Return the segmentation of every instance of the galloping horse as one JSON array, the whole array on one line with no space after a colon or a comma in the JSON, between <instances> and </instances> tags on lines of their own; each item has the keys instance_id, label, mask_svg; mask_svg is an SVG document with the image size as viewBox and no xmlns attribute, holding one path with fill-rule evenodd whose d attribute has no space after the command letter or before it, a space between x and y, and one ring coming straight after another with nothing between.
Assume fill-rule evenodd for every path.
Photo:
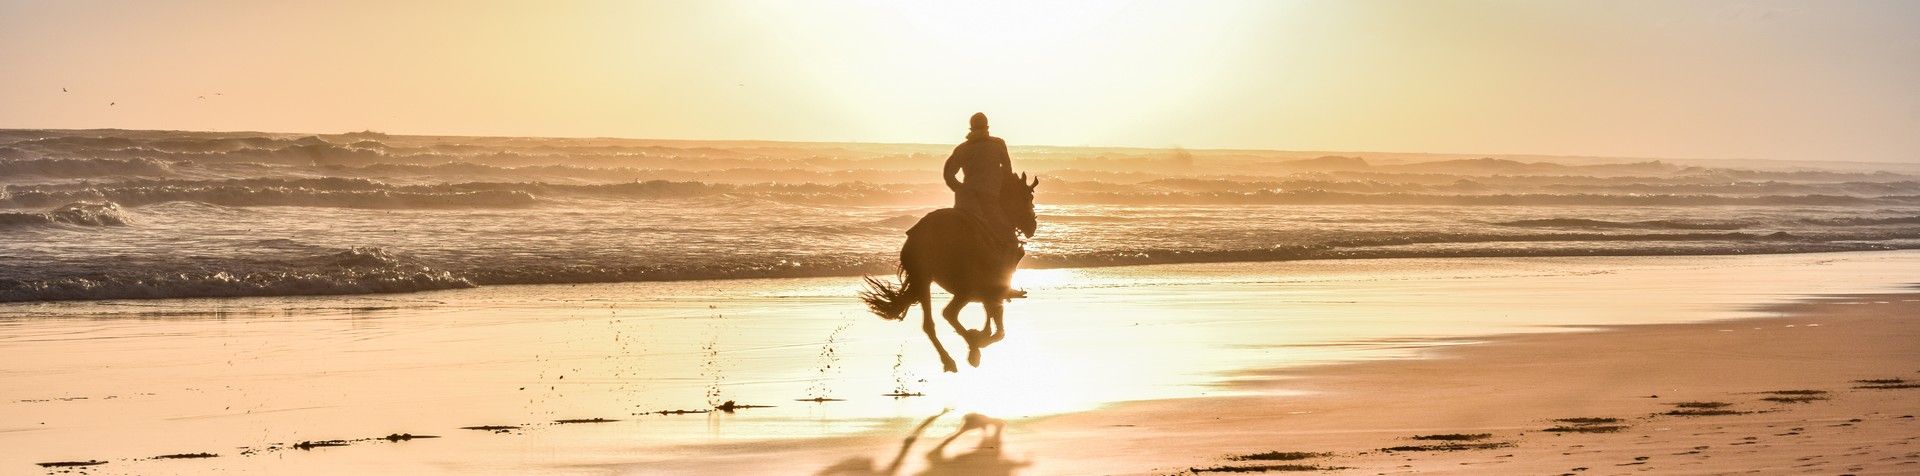
<instances>
[{"instance_id":1,"label":"galloping horse","mask_svg":"<svg viewBox=\"0 0 1920 476\"><path fill-rule=\"evenodd\" d=\"M1009 296L1011 278L1024 251L1010 253L998 248L1002 242L991 238L987 233L1007 233L1013 230L987 230L985 222L956 209L947 208L931 211L909 230L901 251L900 282L894 285L871 277L865 278L869 289L860 293L861 298L876 315L889 320L901 320L916 301L923 307L923 328L942 361L944 372L957 372L957 365L938 340L931 307L931 284L936 283L954 296L941 314L968 343L970 365L977 367L980 361L980 349L1004 338L1003 303ZM1023 172L1017 178L1009 177L1008 186L1002 187L999 204L1004 218L1026 237L1033 237L1037 227L1033 200L1038 178L1029 179ZM982 303L988 318L981 331L969 331L959 321L959 312L970 302Z\"/></svg>"}]
</instances>

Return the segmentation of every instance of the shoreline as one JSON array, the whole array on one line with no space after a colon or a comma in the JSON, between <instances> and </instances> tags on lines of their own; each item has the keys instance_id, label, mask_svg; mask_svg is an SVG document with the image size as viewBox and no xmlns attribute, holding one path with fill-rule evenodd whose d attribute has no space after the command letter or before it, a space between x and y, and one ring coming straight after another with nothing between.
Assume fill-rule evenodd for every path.
<instances>
[{"instance_id":1,"label":"shoreline","mask_svg":"<svg viewBox=\"0 0 1920 476\"><path fill-rule=\"evenodd\" d=\"M1091 270L1156 266L1221 265L1376 260L1546 258L1627 258L1753 256L1864 253L1878 253L1920 250L1920 245L1883 245L1871 248L1735 251L1729 250L1555 249L1529 250L1432 250L1406 252L1386 248L1402 246L1481 244L1488 241L1469 242L1426 242L1380 245L1375 249L1355 248L1347 249L1302 247L1299 252L1309 256L1268 259L1243 259L1236 257L1185 259L1166 259L1158 257L1134 258L1130 262L1086 264L1021 266L1019 270L1036 271ZM217 300L263 298L340 297L347 298L404 295L471 289L534 286L609 285L645 283L723 282L753 280L784 280L886 276L889 272L850 273L845 269L821 269L762 276L709 276L651 279L589 279L493 283L450 274L465 284L436 283L415 289L345 292L326 290L227 294L230 290L203 291L199 294L159 296L65 297L29 300L0 300L0 314L12 307L65 303L95 303L128 301ZM1749 241L1778 243L1782 241L1753 234ZM1243 251L1181 253L1189 256L1209 254L1235 254ZM1637 242L1632 240L1601 240L1594 243ZM1330 256L1310 256L1317 253L1324 253ZM945 292L936 288L936 294Z\"/></svg>"}]
</instances>

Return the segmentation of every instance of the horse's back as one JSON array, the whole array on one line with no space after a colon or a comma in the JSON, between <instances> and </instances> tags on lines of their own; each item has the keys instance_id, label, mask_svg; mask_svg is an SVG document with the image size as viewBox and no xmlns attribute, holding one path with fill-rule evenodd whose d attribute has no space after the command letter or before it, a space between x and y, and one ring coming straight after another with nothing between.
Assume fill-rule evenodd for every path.
<instances>
[{"instance_id":1,"label":"horse's back","mask_svg":"<svg viewBox=\"0 0 1920 476\"><path fill-rule=\"evenodd\" d=\"M930 211L905 232L909 237L942 235L957 232L969 232L971 218L961 211L953 208L942 208Z\"/></svg>"},{"instance_id":2,"label":"horse's back","mask_svg":"<svg viewBox=\"0 0 1920 476\"><path fill-rule=\"evenodd\" d=\"M918 246L929 247L926 251L952 256L977 256L991 248L990 239L985 231L986 223L982 220L963 211L952 208L941 208L928 213L905 233L908 237L906 245L903 249L903 259L908 249Z\"/></svg>"}]
</instances>

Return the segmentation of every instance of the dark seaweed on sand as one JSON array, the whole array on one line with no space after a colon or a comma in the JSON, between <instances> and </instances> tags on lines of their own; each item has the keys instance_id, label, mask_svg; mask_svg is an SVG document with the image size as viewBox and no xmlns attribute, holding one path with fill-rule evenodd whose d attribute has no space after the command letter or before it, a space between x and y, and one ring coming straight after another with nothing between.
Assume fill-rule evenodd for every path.
<instances>
[{"instance_id":1,"label":"dark seaweed on sand","mask_svg":"<svg viewBox=\"0 0 1920 476\"><path fill-rule=\"evenodd\" d=\"M1712 402L1690 401L1688 402L1681 402L1670 404L1678 408L1697 409L1709 409L1726 407L1733 404L1725 402Z\"/></svg>"},{"instance_id":2,"label":"dark seaweed on sand","mask_svg":"<svg viewBox=\"0 0 1920 476\"><path fill-rule=\"evenodd\" d=\"M292 445L292 449L309 450L314 448L348 446L349 442L342 440L323 440L319 441L305 441Z\"/></svg>"},{"instance_id":3,"label":"dark seaweed on sand","mask_svg":"<svg viewBox=\"0 0 1920 476\"><path fill-rule=\"evenodd\" d=\"M412 440L413 439L423 439L440 438L439 436L431 435L415 435L408 433L398 433L388 435L381 438L386 440L395 442Z\"/></svg>"},{"instance_id":4,"label":"dark seaweed on sand","mask_svg":"<svg viewBox=\"0 0 1920 476\"><path fill-rule=\"evenodd\" d=\"M1282 472L1331 471L1347 469L1343 467L1333 467L1313 465L1289 464L1279 464L1277 465L1230 466L1221 466L1201 468L1190 468L1189 470L1194 473L1217 472L1251 473L1258 472Z\"/></svg>"},{"instance_id":5,"label":"dark seaweed on sand","mask_svg":"<svg viewBox=\"0 0 1920 476\"><path fill-rule=\"evenodd\" d=\"M1513 443L1501 442L1489 442L1487 443L1452 443L1428 445L1413 445L1382 448L1381 451L1394 452L1437 451L1456 451L1493 449L1511 447Z\"/></svg>"},{"instance_id":6,"label":"dark seaweed on sand","mask_svg":"<svg viewBox=\"0 0 1920 476\"><path fill-rule=\"evenodd\" d=\"M209 458L218 457L218 454L201 452L202 453L186 453L162 455L153 457L152 459L188 459Z\"/></svg>"},{"instance_id":7,"label":"dark seaweed on sand","mask_svg":"<svg viewBox=\"0 0 1920 476\"><path fill-rule=\"evenodd\" d=\"M1780 403L1806 403L1816 401L1828 400L1828 398L1823 396L1770 396L1761 398L1761 400L1766 401Z\"/></svg>"},{"instance_id":8,"label":"dark seaweed on sand","mask_svg":"<svg viewBox=\"0 0 1920 476\"><path fill-rule=\"evenodd\" d=\"M1292 461L1327 456L1329 453L1301 452L1290 452L1268 451L1270 452L1231 456L1227 459L1234 461Z\"/></svg>"},{"instance_id":9,"label":"dark seaweed on sand","mask_svg":"<svg viewBox=\"0 0 1920 476\"><path fill-rule=\"evenodd\" d=\"M761 405L739 404L732 400L729 400L715 407L716 410L731 413L738 409L761 408L769 408L769 405Z\"/></svg>"},{"instance_id":10,"label":"dark seaweed on sand","mask_svg":"<svg viewBox=\"0 0 1920 476\"><path fill-rule=\"evenodd\" d=\"M68 461L52 462L36 463L38 466L51 468L58 467L79 467L99 465L108 463L105 461L89 460L87 461Z\"/></svg>"},{"instance_id":11,"label":"dark seaweed on sand","mask_svg":"<svg viewBox=\"0 0 1920 476\"><path fill-rule=\"evenodd\" d=\"M1562 424L1541 431L1560 433L1614 433L1625 429L1629 426L1619 424L1624 420L1618 418L1606 417L1575 417L1573 418L1563 418L1552 420Z\"/></svg>"},{"instance_id":12,"label":"dark seaweed on sand","mask_svg":"<svg viewBox=\"0 0 1920 476\"><path fill-rule=\"evenodd\" d=\"M1777 390L1775 391L1761 392L1763 393L1775 395L1794 396L1801 396L1824 395L1830 393L1823 390Z\"/></svg>"},{"instance_id":13,"label":"dark seaweed on sand","mask_svg":"<svg viewBox=\"0 0 1920 476\"><path fill-rule=\"evenodd\" d=\"M1920 383L1911 382L1900 378L1890 378L1886 379L1869 379L1855 380L1855 383L1866 384L1852 387L1856 389L1905 389L1920 388Z\"/></svg>"},{"instance_id":14,"label":"dark seaweed on sand","mask_svg":"<svg viewBox=\"0 0 1920 476\"><path fill-rule=\"evenodd\" d=\"M599 418L589 418L587 419L562 419L553 421L554 424L569 424L592 423L598 423L615 422L620 421L615 419Z\"/></svg>"},{"instance_id":15,"label":"dark seaweed on sand","mask_svg":"<svg viewBox=\"0 0 1920 476\"><path fill-rule=\"evenodd\" d=\"M1620 423L1622 419L1609 417L1576 417L1574 418L1566 418L1556 419L1553 421L1578 425L1591 425L1597 424Z\"/></svg>"},{"instance_id":16,"label":"dark seaweed on sand","mask_svg":"<svg viewBox=\"0 0 1920 476\"><path fill-rule=\"evenodd\" d=\"M1610 425L1587 424L1583 425L1564 425L1552 427L1542 430L1546 432L1565 433L1611 433L1621 431L1627 428L1627 426L1621 425Z\"/></svg>"},{"instance_id":17,"label":"dark seaweed on sand","mask_svg":"<svg viewBox=\"0 0 1920 476\"><path fill-rule=\"evenodd\" d=\"M661 415L672 415L695 414L711 413L714 410L704 409L691 410L683 409L678 409L676 410L661 410L650 413Z\"/></svg>"},{"instance_id":18,"label":"dark seaweed on sand","mask_svg":"<svg viewBox=\"0 0 1920 476\"><path fill-rule=\"evenodd\" d=\"M1489 433L1466 434L1458 433L1452 434L1417 435L1409 438L1415 440L1438 441L1469 441L1480 440L1489 438L1493 435Z\"/></svg>"},{"instance_id":19,"label":"dark seaweed on sand","mask_svg":"<svg viewBox=\"0 0 1920 476\"><path fill-rule=\"evenodd\" d=\"M1750 411L1727 410L1721 409L1678 409L1663 413L1663 415L1676 416L1717 416L1736 415L1754 413Z\"/></svg>"}]
</instances>

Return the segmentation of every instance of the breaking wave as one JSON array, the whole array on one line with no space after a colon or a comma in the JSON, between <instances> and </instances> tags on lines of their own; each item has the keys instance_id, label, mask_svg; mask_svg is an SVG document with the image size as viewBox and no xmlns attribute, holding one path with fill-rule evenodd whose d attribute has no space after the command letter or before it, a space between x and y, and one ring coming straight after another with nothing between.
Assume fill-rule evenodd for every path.
<instances>
[{"instance_id":1,"label":"breaking wave","mask_svg":"<svg viewBox=\"0 0 1920 476\"><path fill-rule=\"evenodd\" d=\"M10 213L0 212L0 230L22 227L58 225L85 227L124 226L130 223L130 216L117 204L112 202L96 203L80 202L68 204L46 212L32 213Z\"/></svg>"},{"instance_id":2,"label":"breaking wave","mask_svg":"<svg viewBox=\"0 0 1920 476\"><path fill-rule=\"evenodd\" d=\"M0 279L0 302L78 300L356 294L409 292L474 287L473 281L401 258L378 248L356 248L336 253L280 264L288 269L268 269L237 271L129 272L32 280Z\"/></svg>"},{"instance_id":3,"label":"breaking wave","mask_svg":"<svg viewBox=\"0 0 1920 476\"><path fill-rule=\"evenodd\" d=\"M167 163L151 159L29 159L27 160L0 160L0 177L21 177L78 178L130 176L154 177L171 175L172 169Z\"/></svg>"},{"instance_id":4,"label":"breaking wave","mask_svg":"<svg viewBox=\"0 0 1920 476\"><path fill-rule=\"evenodd\" d=\"M1658 229L1681 230L1735 230L1752 227L1754 223L1736 222L1697 222L1670 220L1656 220L1625 222L1568 218L1505 221L1494 223L1496 225L1512 227L1571 228L1614 229Z\"/></svg>"},{"instance_id":5,"label":"breaking wave","mask_svg":"<svg viewBox=\"0 0 1920 476\"><path fill-rule=\"evenodd\" d=\"M1802 223L1825 226L1867 226L1890 225L1920 225L1920 216L1906 216L1902 217L1873 218L1859 217L1851 217L1827 219L1802 219Z\"/></svg>"},{"instance_id":6,"label":"breaking wave","mask_svg":"<svg viewBox=\"0 0 1920 476\"><path fill-rule=\"evenodd\" d=\"M297 206L363 208L457 208L516 207L536 204L539 197L651 200L733 196L805 204L876 204L938 200L947 193L930 186L889 186L864 183L824 184L772 184L741 185L694 182L651 181L609 184L568 184L485 182L429 185L395 185L367 179L345 178L319 178L297 179L262 178L204 181L182 180L136 180L104 184L9 186L0 194L0 207L40 207L81 200L111 200L131 207L174 201L192 201L229 206Z\"/></svg>"},{"instance_id":7,"label":"breaking wave","mask_svg":"<svg viewBox=\"0 0 1920 476\"><path fill-rule=\"evenodd\" d=\"M1700 195L1521 194L1492 194L1480 195L1458 194L1374 193L1307 191L1267 191L1248 193L1144 193L1098 192L1066 194L1041 194L1051 202L1077 204L1182 205L1242 204L1251 205L1435 205L1468 206L1768 206L1794 205L1841 206L1884 204L1920 204L1920 195L1856 196L1834 195L1776 195L1754 196Z\"/></svg>"},{"instance_id":8,"label":"breaking wave","mask_svg":"<svg viewBox=\"0 0 1920 476\"><path fill-rule=\"evenodd\" d=\"M462 254L430 260L403 256L382 248L358 247L291 260L234 260L227 269L182 271L176 265L120 266L96 272L49 277L0 279L0 302L93 299L126 299L394 293L499 285L850 276L892 273L896 255L892 251L827 253L801 257L784 257L747 250L739 254L706 256L684 255L669 259L647 256L621 257L592 252L574 255L546 254L531 260L506 254ZM1191 248L1144 245L1105 248L1033 249L1023 267L1058 268L1225 262L1444 257L1632 256L1782 253L1920 249L1920 230L1862 234L1727 233L1385 233L1304 243L1238 248ZM257 243L263 247L296 246L288 239ZM898 237L898 231L868 231L876 236Z\"/></svg>"},{"instance_id":9,"label":"breaking wave","mask_svg":"<svg viewBox=\"0 0 1920 476\"><path fill-rule=\"evenodd\" d=\"M325 177L321 178L260 178L213 180L141 179L99 184L8 185L0 197L0 207L45 207L82 200L111 201L132 207L171 201L195 201L230 206L299 206L365 208L457 208L530 206L546 198L652 200L712 197L734 197L813 205L873 205L944 204L952 194L939 184L813 183L775 183L741 184L657 180L595 184L566 184L535 182L471 182L418 185L395 184L364 178ZM1509 206L1805 206L1920 205L1920 195L1851 196L1847 195L1766 195L1754 196L1698 195L1516 194L1454 194L1334 192L1318 190L1239 192L1157 192L1149 189L1130 191L1040 191L1038 199L1048 204L1083 205L1376 205ZM1583 223L1570 222L1514 223L1507 226L1558 226L1719 229L1710 224L1644 222L1624 225L1596 221Z\"/></svg>"},{"instance_id":10,"label":"breaking wave","mask_svg":"<svg viewBox=\"0 0 1920 476\"><path fill-rule=\"evenodd\" d=\"M35 188L9 187L0 197L0 207L43 207L51 204L85 200L109 201L131 206L184 201L236 207L265 206L293 206L390 209L415 208L513 207L533 204L536 199L529 193L507 190L416 192L379 187L359 188L351 186L306 187L302 186L200 185L141 185L137 184L80 188Z\"/></svg>"},{"instance_id":11,"label":"breaking wave","mask_svg":"<svg viewBox=\"0 0 1920 476\"><path fill-rule=\"evenodd\" d=\"M1852 243L1785 240L1729 241L1711 238L1662 243L1657 246L1638 245L1633 242L1650 243L1659 240L1625 240L1623 244L1610 246L1602 242L1581 246L1460 246L1480 244L1473 242L1436 242L1349 248L1326 246L1286 246L1257 249L1218 250L1170 248L1096 252L1066 255L1030 255L1022 266L1036 268L1071 268L1138 265L1350 259L1492 257L1632 256L1765 254L1920 249L1920 243Z\"/></svg>"}]
</instances>

